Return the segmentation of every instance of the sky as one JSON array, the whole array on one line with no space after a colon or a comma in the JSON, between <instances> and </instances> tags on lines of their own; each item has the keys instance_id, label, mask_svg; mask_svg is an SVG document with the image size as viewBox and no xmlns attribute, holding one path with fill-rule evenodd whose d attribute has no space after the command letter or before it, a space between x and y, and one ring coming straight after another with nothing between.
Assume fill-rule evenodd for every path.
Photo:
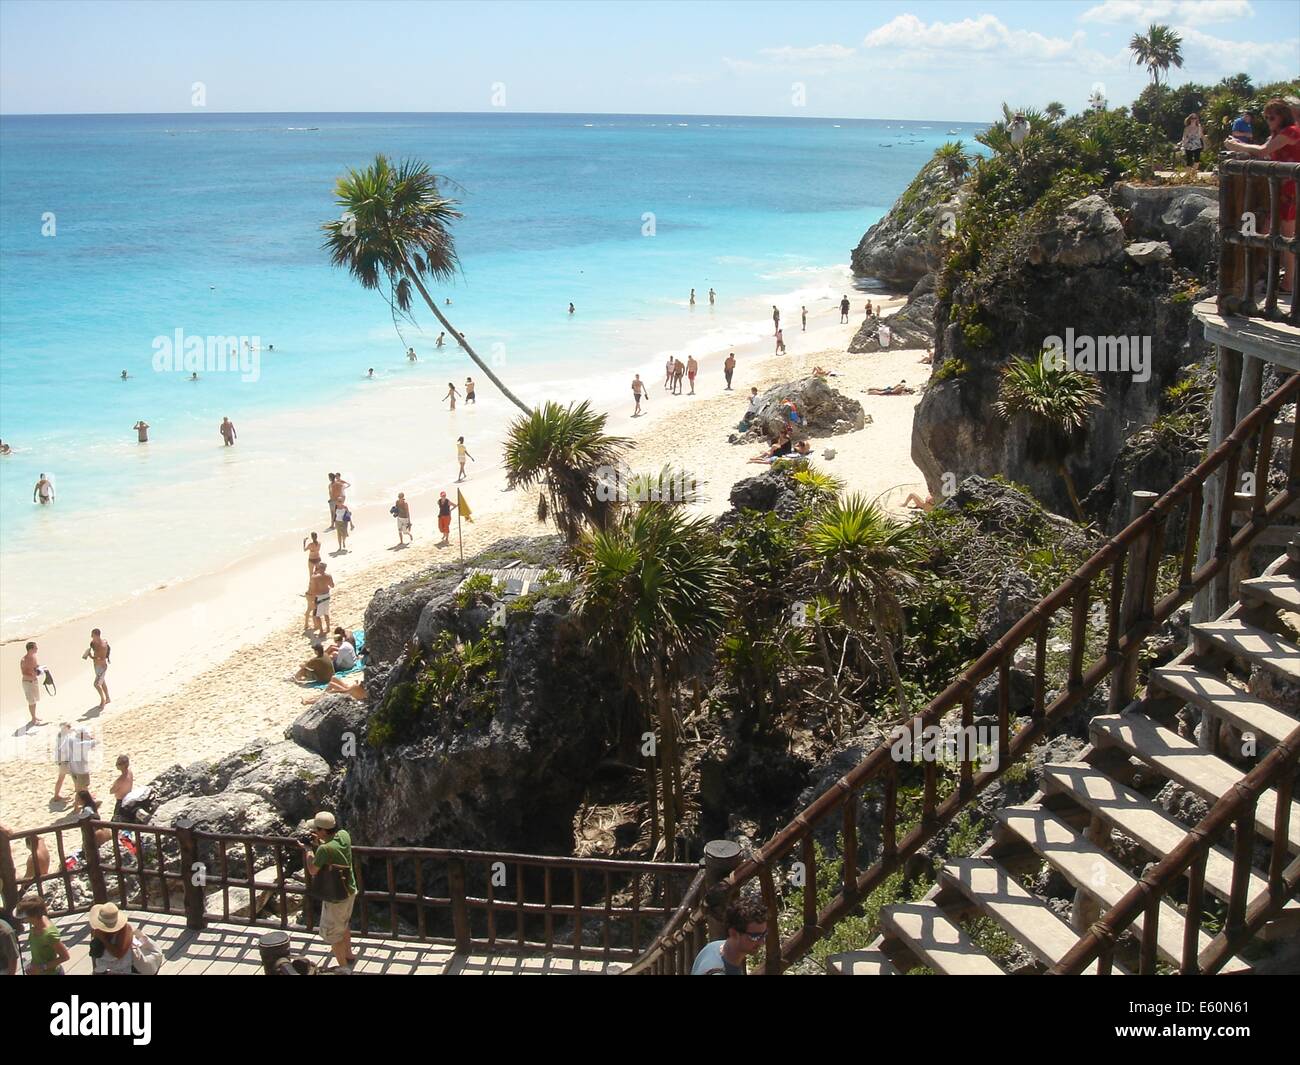
<instances>
[{"instance_id":1,"label":"sky","mask_svg":"<svg viewBox=\"0 0 1300 1065\"><path fill-rule=\"evenodd\" d=\"M714 2L422 2L418 0L192 0L0 0L0 114L242 112L490 111L989 120L1002 104L1039 107L1053 99L1079 111L1098 87L1113 106L1129 103L1148 81L1127 50L1131 36L1156 20L1182 33L1185 65L1171 80L1208 82L1245 70L1260 82L1300 76L1300 0L1015 0L999 2L854 2L850 0L718 0Z\"/></svg>"}]
</instances>

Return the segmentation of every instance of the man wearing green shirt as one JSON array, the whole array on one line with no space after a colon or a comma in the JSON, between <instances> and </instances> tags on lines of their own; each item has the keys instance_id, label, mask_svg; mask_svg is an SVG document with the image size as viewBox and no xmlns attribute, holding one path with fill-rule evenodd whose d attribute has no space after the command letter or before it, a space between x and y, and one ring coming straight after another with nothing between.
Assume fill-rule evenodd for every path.
<instances>
[{"instance_id":1,"label":"man wearing green shirt","mask_svg":"<svg viewBox=\"0 0 1300 1065\"><path fill-rule=\"evenodd\" d=\"M348 891L347 898L336 902L322 902L319 929L322 940L330 947L339 967L348 967L354 962L350 940L350 921L357 891L357 885L353 868L350 836L346 831L338 828L334 814L321 811L313 818L311 836L317 846L314 853L308 852L306 856L306 867L311 876L315 877L331 866L342 867Z\"/></svg>"}]
</instances>

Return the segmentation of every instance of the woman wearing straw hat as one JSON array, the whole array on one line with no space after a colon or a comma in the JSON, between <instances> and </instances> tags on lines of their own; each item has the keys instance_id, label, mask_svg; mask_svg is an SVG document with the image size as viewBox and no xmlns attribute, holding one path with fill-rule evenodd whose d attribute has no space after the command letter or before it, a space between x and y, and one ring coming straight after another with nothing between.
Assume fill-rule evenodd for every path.
<instances>
[{"instance_id":1,"label":"woman wearing straw hat","mask_svg":"<svg viewBox=\"0 0 1300 1065\"><path fill-rule=\"evenodd\" d=\"M91 929L92 940L90 954L93 960L93 974L133 974L133 956L134 930L128 919L128 915L112 902L92 906L88 915L88 923Z\"/></svg>"},{"instance_id":2,"label":"woman wearing straw hat","mask_svg":"<svg viewBox=\"0 0 1300 1065\"><path fill-rule=\"evenodd\" d=\"M330 947L338 965L342 968L350 967L355 960L351 949L350 922L357 892L350 836L346 831L338 828L335 816L328 812L319 812L312 820L311 837L316 846L314 853L308 849L305 855L306 867L314 882L320 878L322 888L327 885L340 889L319 897L321 908L319 931L322 940Z\"/></svg>"}]
</instances>

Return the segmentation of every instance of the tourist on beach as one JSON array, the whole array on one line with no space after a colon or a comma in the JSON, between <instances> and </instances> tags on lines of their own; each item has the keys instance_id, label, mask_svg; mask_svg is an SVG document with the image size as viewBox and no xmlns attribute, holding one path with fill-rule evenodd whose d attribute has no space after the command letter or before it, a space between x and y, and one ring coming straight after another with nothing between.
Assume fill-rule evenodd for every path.
<instances>
[{"instance_id":1,"label":"tourist on beach","mask_svg":"<svg viewBox=\"0 0 1300 1065\"><path fill-rule=\"evenodd\" d=\"M94 675L95 673L94 687L100 698L99 710L103 710L109 701L108 691L105 679L106 672L110 663L111 647L103 639L99 628L92 629L90 644L82 656L83 660L89 658L93 659Z\"/></svg>"},{"instance_id":2,"label":"tourist on beach","mask_svg":"<svg viewBox=\"0 0 1300 1065\"><path fill-rule=\"evenodd\" d=\"M744 895L734 900L725 911L726 938L709 942L701 949L692 966L691 975L746 975L746 959L762 948L767 938L767 914L765 905L758 896Z\"/></svg>"},{"instance_id":3,"label":"tourist on beach","mask_svg":"<svg viewBox=\"0 0 1300 1065\"><path fill-rule=\"evenodd\" d=\"M62 944L58 927L49 919L45 900L38 895L28 895L21 900L16 909L17 916L28 924L27 943L30 959L26 971L26 975L64 975L62 965L70 960L70 954L66 946Z\"/></svg>"},{"instance_id":4,"label":"tourist on beach","mask_svg":"<svg viewBox=\"0 0 1300 1065\"><path fill-rule=\"evenodd\" d=\"M228 417L224 417L219 429L220 434L224 442L224 446L233 446L234 442L237 437L237 433L235 427Z\"/></svg>"},{"instance_id":5,"label":"tourist on beach","mask_svg":"<svg viewBox=\"0 0 1300 1065\"><path fill-rule=\"evenodd\" d=\"M714 289L710 287L708 295L710 307L714 305L716 296Z\"/></svg>"},{"instance_id":6,"label":"tourist on beach","mask_svg":"<svg viewBox=\"0 0 1300 1065\"><path fill-rule=\"evenodd\" d=\"M399 535L398 548L404 545L406 537L413 543L413 536L411 529L410 506L403 493L399 492L393 508L393 514L396 518Z\"/></svg>"},{"instance_id":7,"label":"tourist on beach","mask_svg":"<svg viewBox=\"0 0 1300 1065\"><path fill-rule=\"evenodd\" d=\"M695 395L695 381L698 371L698 363L694 355L689 355L687 361L686 370L690 385L690 394Z\"/></svg>"},{"instance_id":8,"label":"tourist on beach","mask_svg":"<svg viewBox=\"0 0 1300 1065\"><path fill-rule=\"evenodd\" d=\"M775 335L775 350L774 354L785 354L786 350L783 337L783 331L778 328Z\"/></svg>"},{"instance_id":9,"label":"tourist on beach","mask_svg":"<svg viewBox=\"0 0 1300 1065\"><path fill-rule=\"evenodd\" d=\"M575 312L575 306L571 301L568 305L568 314L572 316Z\"/></svg>"},{"instance_id":10,"label":"tourist on beach","mask_svg":"<svg viewBox=\"0 0 1300 1065\"><path fill-rule=\"evenodd\" d=\"M81 796L83 792L89 798L91 752L98 744L92 729L84 725L79 724L72 727L63 739L66 749L61 756L66 759L69 774L72 778L75 791L74 795L79 803L83 802Z\"/></svg>"},{"instance_id":11,"label":"tourist on beach","mask_svg":"<svg viewBox=\"0 0 1300 1065\"><path fill-rule=\"evenodd\" d=\"M333 577L327 573L327 563L318 562L310 580L307 596L312 617L314 631L323 635L330 625L330 598L334 583Z\"/></svg>"},{"instance_id":12,"label":"tourist on beach","mask_svg":"<svg viewBox=\"0 0 1300 1065\"><path fill-rule=\"evenodd\" d=\"M28 641L25 646L26 653L20 661L23 694L28 705L30 718L29 726L37 726L45 723L36 717L36 704L41 699L40 680L42 670L37 659L37 643Z\"/></svg>"},{"instance_id":13,"label":"tourist on beach","mask_svg":"<svg viewBox=\"0 0 1300 1065\"><path fill-rule=\"evenodd\" d=\"M791 427L783 426L776 440L768 449L747 461L751 463L770 463L777 459L790 454L793 450L792 433Z\"/></svg>"},{"instance_id":14,"label":"tourist on beach","mask_svg":"<svg viewBox=\"0 0 1300 1065\"><path fill-rule=\"evenodd\" d=\"M333 631L331 642L325 649L326 657L330 659L336 673L345 672L356 666L358 658L353 636L340 627L336 627Z\"/></svg>"},{"instance_id":15,"label":"tourist on beach","mask_svg":"<svg viewBox=\"0 0 1300 1065\"><path fill-rule=\"evenodd\" d=\"M671 355L666 359L665 370L665 377L664 388L667 389L671 388L675 365L675 358Z\"/></svg>"},{"instance_id":16,"label":"tourist on beach","mask_svg":"<svg viewBox=\"0 0 1300 1065\"><path fill-rule=\"evenodd\" d=\"M928 512L933 508L934 504L933 497L927 494L923 500L917 493L913 492L906 497L903 503L904 507Z\"/></svg>"},{"instance_id":17,"label":"tourist on beach","mask_svg":"<svg viewBox=\"0 0 1300 1065\"><path fill-rule=\"evenodd\" d=\"M320 562L321 546L317 533L313 531L308 538L304 538L303 545L303 550L308 553L308 560L307 560L309 575L313 573L317 564Z\"/></svg>"},{"instance_id":18,"label":"tourist on beach","mask_svg":"<svg viewBox=\"0 0 1300 1065\"><path fill-rule=\"evenodd\" d=\"M635 405L633 417L640 416L641 412L641 404L645 387L638 373L634 377L632 384L632 390ZM648 394L644 397L648 403Z\"/></svg>"},{"instance_id":19,"label":"tourist on beach","mask_svg":"<svg viewBox=\"0 0 1300 1065\"><path fill-rule=\"evenodd\" d=\"M683 379L685 374L685 364L678 358L674 358L673 383L673 395L681 395Z\"/></svg>"},{"instance_id":20,"label":"tourist on beach","mask_svg":"<svg viewBox=\"0 0 1300 1065\"><path fill-rule=\"evenodd\" d=\"M1204 136L1199 114L1193 113L1186 116L1182 137L1178 145L1184 152L1185 165L1198 167L1204 143Z\"/></svg>"},{"instance_id":21,"label":"tourist on beach","mask_svg":"<svg viewBox=\"0 0 1300 1065\"><path fill-rule=\"evenodd\" d=\"M475 461L466 448L464 444L464 437L462 436L457 439L457 450L458 472L457 483L466 480L465 466L466 460Z\"/></svg>"},{"instance_id":22,"label":"tourist on beach","mask_svg":"<svg viewBox=\"0 0 1300 1065\"><path fill-rule=\"evenodd\" d=\"M138 420L132 428L137 432L137 437L138 443L148 443L148 431L151 425L143 420Z\"/></svg>"},{"instance_id":23,"label":"tourist on beach","mask_svg":"<svg viewBox=\"0 0 1300 1065\"><path fill-rule=\"evenodd\" d=\"M336 521L336 509L346 503L346 490L351 484L342 479L341 474L335 473L329 473L329 495L328 499L330 519L330 525L334 525Z\"/></svg>"},{"instance_id":24,"label":"tourist on beach","mask_svg":"<svg viewBox=\"0 0 1300 1065\"><path fill-rule=\"evenodd\" d=\"M435 342L435 347L440 349L444 346L445 336L445 331L440 331L440 332Z\"/></svg>"},{"instance_id":25,"label":"tourist on beach","mask_svg":"<svg viewBox=\"0 0 1300 1065\"><path fill-rule=\"evenodd\" d=\"M888 325L882 322L877 329L877 339L882 350L890 347L892 340L892 331Z\"/></svg>"},{"instance_id":26,"label":"tourist on beach","mask_svg":"<svg viewBox=\"0 0 1300 1065\"><path fill-rule=\"evenodd\" d=\"M327 695L334 694L344 694L356 700L363 702L367 700L367 693L363 681L352 681L346 680L336 675L330 679L324 691L309 696L305 696L302 701L304 705L311 705Z\"/></svg>"},{"instance_id":27,"label":"tourist on beach","mask_svg":"<svg viewBox=\"0 0 1300 1065\"><path fill-rule=\"evenodd\" d=\"M780 331L780 312L777 306L773 305L772 310L772 316L774 324L774 334Z\"/></svg>"},{"instance_id":28,"label":"tourist on beach","mask_svg":"<svg viewBox=\"0 0 1300 1065\"><path fill-rule=\"evenodd\" d=\"M689 300L689 304L692 308L696 304L696 300L695 289L691 288L690 293Z\"/></svg>"},{"instance_id":29,"label":"tourist on beach","mask_svg":"<svg viewBox=\"0 0 1300 1065\"><path fill-rule=\"evenodd\" d=\"M335 508L335 519L334 528L338 545L336 553L343 553L347 551L346 545L349 532L355 528L350 511L345 504L341 504Z\"/></svg>"},{"instance_id":30,"label":"tourist on beach","mask_svg":"<svg viewBox=\"0 0 1300 1065\"><path fill-rule=\"evenodd\" d=\"M55 741L55 747L56 765L58 770L54 792L51 801L61 803L66 802L61 793L64 780L70 773L69 763L71 752L69 737L72 725L68 722L61 722Z\"/></svg>"},{"instance_id":31,"label":"tourist on beach","mask_svg":"<svg viewBox=\"0 0 1300 1065\"><path fill-rule=\"evenodd\" d=\"M326 683L334 676L335 670L332 662L325 652L325 646L319 641L315 641L312 646L313 655L300 666L293 679L299 682L313 683Z\"/></svg>"},{"instance_id":32,"label":"tourist on beach","mask_svg":"<svg viewBox=\"0 0 1300 1065\"><path fill-rule=\"evenodd\" d=\"M807 315L807 311L806 306L801 306L801 331L806 331Z\"/></svg>"},{"instance_id":33,"label":"tourist on beach","mask_svg":"<svg viewBox=\"0 0 1300 1065\"><path fill-rule=\"evenodd\" d=\"M47 477L42 471L34 487L33 496L34 503L39 499L40 505L47 505L53 502L55 495L53 483Z\"/></svg>"},{"instance_id":34,"label":"tourist on beach","mask_svg":"<svg viewBox=\"0 0 1300 1065\"><path fill-rule=\"evenodd\" d=\"M850 309L850 303L846 294L842 296L840 304L841 324L847 323Z\"/></svg>"},{"instance_id":35,"label":"tourist on beach","mask_svg":"<svg viewBox=\"0 0 1300 1065\"><path fill-rule=\"evenodd\" d=\"M91 820L101 820L98 804L87 787L82 787L75 792L74 801L74 810L80 819L83 813L88 812ZM112 839L112 830L106 827L102 827L94 830L93 842L96 847L101 846Z\"/></svg>"},{"instance_id":36,"label":"tourist on beach","mask_svg":"<svg viewBox=\"0 0 1300 1065\"><path fill-rule=\"evenodd\" d=\"M118 774L108 792L115 799L115 804L112 819L116 821L125 819L123 805L127 798L134 789L134 781L128 755L122 754L117 757L115 764Z\"/></svg>"},{"instance_id":37,"label":"tourist on beach","mask_svg":"<svg viewBox=\"0 0 1300 1065\"><path fill-rule=\"evenodd\" d=\"M760 396L756 387L751 387L751 391L748 403L748 408L737 428L741 431L747 431L760 406Z\"/></svg>"},{"instance_id":38,"label":"tourist on beach","mask_svg":"<svg viewBox=\"0 0 1300 1065\"><path fill-rule=\"evenodd\" d=\"M475 385L472 377L467 377L465 384L465 392L464 397L466 404L476 404Z\"/></svg>"},{"instance_id":39,"label":"tourist on beach","mask_svg":"<svg viewBox=\"0 0 1300 1065\"><path fill-rule=\"evenodd\" d=\"M1300 128L1297 124L1292 107L1281 98L1273 98L1264 106L1263 115L1269 135L1263 144L1256 145L1234 140L1225 141L1223 147L1225 151L1236 154L1252 156L1272 161L1293 163L1300 162ZM1297 210L1297 180L1283 180L1279 186L1279 227L1281 236L1289 239L1295 237ZM1280 291L1285 294L1294 293L1295 256L1283 251L1280 256L1283 264L1283 281ZM1264 235L1268 233L1269 222L1268 211L1263 211L1257 224L1259 234Z\"/></svg>"},{"instance_id":40,"label":"tourist on beach","mask_svg":"<svg viewBox=\"0 0 1300 1065\"><path fill-rule=\"evenodd\" d=\"M450 400L450 410L453 411L456 409L456 399L460 395L453 382L448 382L448 392L444 397L445 400Z\"/></svg>"},{"instance_id":41,"label":"tourist on beach","mask_svg":"<svg viewBox=\"0 0 1300 1065\"><path fill-rule=\"evenodd\" d=\"M866 317L871 317L873 314L873 305L871 300L866 300L865 311Z\"/></svg>"},{"instance_id":42,"label":"tourist on beach","mask_svg":"<svg viewBox=\"0 0 1300 1065\"><path fill-rule=\"evenodd\" d=\"M349 967L355 960L351 950L350 933L350 921L357 892L357 885L354 872L351 841L348 832L338 827L335 815L323 811L316 814L312 822L311 837L316 847L314 854L310 849L305 852L305 866L312 879L330 877L341 877L344 897L337 901L322 901L319 928L320 937L331 949L339 967Z\"/></svg>"},{"instance_id":43,"label":"tourist on beach","mask_svg":"<svg viewBox=\"0 0 1300 1065\"><path fill-rule=\"evenodd\" d=\"M884 389L872 388L867 389L868 394L885 396L906 395L914 394L916 390L907 386L905 380L901 380L897 385L885 387Z\"/></svg>"},{"instance_id":44,"label":"tourist on beach","mask_svg":"<svg viewBox=\"0 0 1300 1065\"><path fill-rule=\"evenodd\" d=\"M732 383L736 360L734 352L731 351L724 362L724 375L726 383L726 390L732 390Z\"/></svg>"},{"instance_id":45,"label":"tourist on beach","mask_svg":"<svg viewBox=\"0 0 1300 1065\"><path fill-rule=\"evenodd\" d=\"M51 856L47 845L39 833L32 833L25 837L28 854L23 876L18 885L19 890L23 889L26 884L35 887L38 879L48 875L51 867Z\"/></svg>"},{"instance_id":46,"label":"tourist on beach","mask_svg":"<svg viewBox=\"0 0 1300 1065\"><path fill-rule=\"evenodd\" d=\"M451 521L451 504L445 492L440 492L438 503L438 528L442 535L440 546L448 546Z\"/></svg>"}]
</instances>

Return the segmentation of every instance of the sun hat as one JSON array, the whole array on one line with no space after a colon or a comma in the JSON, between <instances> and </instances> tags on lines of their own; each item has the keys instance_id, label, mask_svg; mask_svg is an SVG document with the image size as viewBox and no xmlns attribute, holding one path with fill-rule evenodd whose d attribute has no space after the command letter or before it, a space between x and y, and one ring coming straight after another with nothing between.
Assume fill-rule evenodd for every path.
<instances>
[{"instance_id":1,"label":"sun hat","mask_svg":"<svg viewBox=\"0 0 1300 1065\"><path fill-rule=\"evenodd\" d=\"M317 813L313 819L313 827L319 830L328 831L333 831L336 827L336 820L334 815L329 812L323 811Z\"/></svg>"},{"instance_id":2,"label":"sun hat","mask_svg":"<svg viewBox=\"0 0 1300 1065\"><path fill-rule=\"evenodd\" d=\"M88 914L88 922L92 929L108 933L114 933L120 931L127 923L128 915L112 902L92 906Z\"/></svg>"}]
</instances>

